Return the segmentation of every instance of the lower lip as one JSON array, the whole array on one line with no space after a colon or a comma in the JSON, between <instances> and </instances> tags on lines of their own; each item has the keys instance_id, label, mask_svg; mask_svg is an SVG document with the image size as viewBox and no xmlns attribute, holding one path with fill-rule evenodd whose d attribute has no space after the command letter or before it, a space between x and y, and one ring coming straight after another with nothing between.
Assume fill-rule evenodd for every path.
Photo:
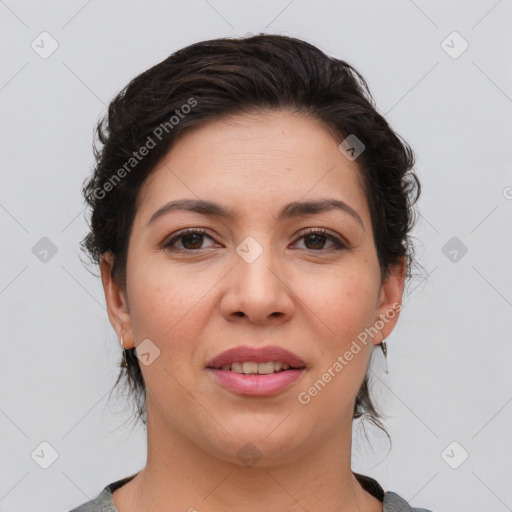
<instances>
[{"instance_id":1,"label":"lower lip","mask_svg":"<svg viewBox=\"0 0 512 512\"><path fill-rule=\"evenodd\" d=\"M255 374L242 374L232 371L208 368L209 371L221 385L236 394L256 396L270 396L278 393L286 389L298 380L303 373L305 369L294 369L265 375Z\"/></svg>"}]
</instances>

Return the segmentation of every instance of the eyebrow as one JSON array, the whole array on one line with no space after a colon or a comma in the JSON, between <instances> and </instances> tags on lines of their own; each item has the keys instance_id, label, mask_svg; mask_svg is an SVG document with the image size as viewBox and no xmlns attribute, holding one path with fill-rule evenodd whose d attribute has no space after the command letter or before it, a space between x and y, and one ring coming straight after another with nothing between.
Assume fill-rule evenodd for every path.
<instances>
[{"instance_id":1,"label":"eyebrow","mask_svg":"<svg viewBox=\"0 0 512 512\"><path fill-rule=\"evenodd\" d=\"M283 207L279 213L277 219L278 221L297 217L325 212L335 210L343 211L353 217L361 226L364 231L364 225L361 218L357 212L345 202L335 199L324 199L311 201L292 202ZM182 210L194 212L204 215L232 219L236 216L234 212L212 201L191 199L182 199L168 202L156 211L146 224L146 228L158 218L173 211Z\"/></svg>"}]
</instances>

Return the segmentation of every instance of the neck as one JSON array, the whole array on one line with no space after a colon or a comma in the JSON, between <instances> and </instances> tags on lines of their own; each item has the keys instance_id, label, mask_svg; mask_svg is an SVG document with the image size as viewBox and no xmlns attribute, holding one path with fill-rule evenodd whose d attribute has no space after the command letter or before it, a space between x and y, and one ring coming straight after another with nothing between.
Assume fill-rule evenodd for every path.
<instances>
[{"instance_id":1,"label":"neck","mask_svg":"<svg viewBox=\"0 0 512 512\"><path fill-rule=\"evenodd\" d=\"M152 415L148 408L148 457L146 467L130 482L121 488L124 492L124 499L115 501L123 504L119 512L129 512L131 506L139 512L154 510L201 512L218 512L232 510L235 503L238 512L297 510L335 510L341 512L351 512L357 510L382 511L382 503L362 489L351 470L351 420L345 425L338 425L335 434L319 442L307 453L298 447L287 461L259 461L251 467L221 459L205 451Z\"/></svg>"}]
</instances>

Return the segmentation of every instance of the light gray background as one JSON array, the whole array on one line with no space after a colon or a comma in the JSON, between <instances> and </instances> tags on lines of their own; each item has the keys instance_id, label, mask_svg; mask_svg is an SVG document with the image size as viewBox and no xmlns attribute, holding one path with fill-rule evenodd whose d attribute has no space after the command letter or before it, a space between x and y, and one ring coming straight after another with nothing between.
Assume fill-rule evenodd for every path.
<instances>
[{"instance_id":1,"label":"light gray background","mask_svg":"<svg viewBox=\"0 0 512 512\"><path fill-rule=\"evenodd\" d=\"M394 442L390 454L387 440L370 429L371 447L357 428L354 441L353 469L377 478L385 489L395 491L415 505L438 511L512 511L511 462L512 382L510 378L512 313L510 124L512 120L511 46L512 1L463 1L255 1L213 0L132 2L88 0L33 2L10 0L0 2L1 40L3 55L0 78L2 186L0 192L1 251L0 290L2 357L0 361L0 511L65 511L96 496L106 484L138 471L145 463L145 432L120 426L127 418L121 402L107 397L116 377L121 348L107 318L100 281L91 276L80 261L79 242L86 232L80 188L93 163L91 144L93 127L114 95L132 78L178 49L198 40L263 31L298 36L355 65L367 79L380 110L415 149L424 193L419 204L422 216L414 234L419 238L418 255L428 277L412 282L399 325L389 340L389 376L375 368L378 401L390 418L386 424ZM44 263L31 250L45 236L55 244L58 252ZM32 41L48 49L51 40L40 41L45 30L58 42L58 49L45 60L31 48ZM51 451L41 443L46 440L59 454L49 469L42 469L30 456L35 449L43 460ZM454 59L465 43L451 32L457 31L470 47ZM456 469L462 458L465 450L470 457ZM452 237L458 245L444 247ZM461 242L468 248L462 256Z\"/></svg>"}]
</instances>

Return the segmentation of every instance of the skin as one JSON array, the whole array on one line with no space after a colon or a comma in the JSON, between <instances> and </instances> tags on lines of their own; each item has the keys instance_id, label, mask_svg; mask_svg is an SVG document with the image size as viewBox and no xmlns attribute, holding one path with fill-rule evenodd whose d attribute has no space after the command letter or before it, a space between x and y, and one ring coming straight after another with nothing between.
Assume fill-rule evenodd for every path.
<instances>
[{"instance_id":1,"label":"skin","mask_svg":"<svg viewBox=\"0 0 512 512\"><path fill-rule=\"evenodd\" d=\"M352 415L355 398L366 372L372 348L388 336L398 320L398 312L306 406L298 401L298 394L313 385L362 332L402 300L406 262L391 268L391 274L383 283L372 234L370 214L357 161L349 161L338 149L339 140L319 121L282 111L238 115L213 121L182 136L142 186L128 249L126 290L111 278L112 255L106 253L100 264L110 321L128 349L149 338L160 350L160 356L147 366L140 364L147 389L148 453L147 466L131 481L112 494L119 512L166 510L224 511L236 508L238 512L295 510L382 511L382 503L361 488L350 468ZM306 371L290 388L272 397L251 397L234 394L217 384L205 368L207 362L222 351L242 344L254 346L279 345L299 355L306 362ZM290 202L329 198L345 201L360 217L361 223L344 211L334 210L277 221L278 212ZM148 219L164 204L175 199L200 199L213 201L236 212L233 219L180 210L163 215L147 226ZM264 251L253 263L246 263L235 250L248 235L254 238ZM247 467L236 457L240 449L250 441L263 456L253 467ZM304 237L306 228L325 228L345 242L346 247L339 250L328 238ZM176 239L173 250L162 246L184 228L204 228L207 236Z\"/></svg>"}]
</instances>

